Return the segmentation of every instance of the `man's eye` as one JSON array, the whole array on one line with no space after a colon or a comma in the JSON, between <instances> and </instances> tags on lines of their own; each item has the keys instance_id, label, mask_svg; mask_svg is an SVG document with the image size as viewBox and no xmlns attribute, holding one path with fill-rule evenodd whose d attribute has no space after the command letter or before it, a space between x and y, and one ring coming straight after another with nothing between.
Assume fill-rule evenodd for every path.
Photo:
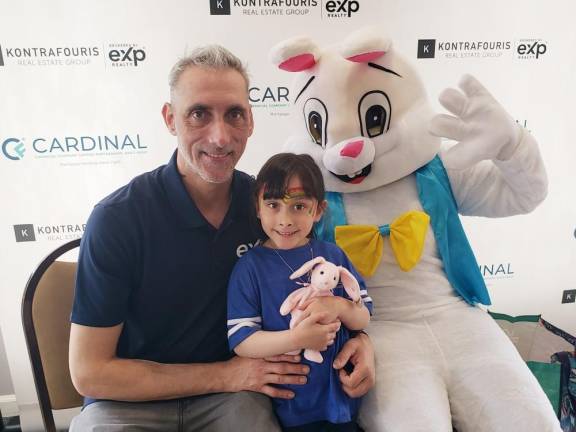
<instances>
[{"instance_id":1,"label":"man's eye","mask_svg":"<svg viewBox=\"0 0 576 432\"><path fill-rule=\"evenodd\" d=\"M192 111L190 117L195 120L201 120L205 118L206 117L206 113L204 111L196 110L197 111Z\"/></svg>"},{"instance_id":2,"label":"man's eye","mask_svg":"<svg viewBox=\"0 0 576 432\"><path fill-rule=\"evenodd\" d=\"M235 119L243 119L244 117L244 113L240 110L234 110L229 113L230 118Z\"/></svg>"},{"instance_id":3,"label":"man's eye","mask_svg":"<svg viewBox=\"0 0 576 432\"><path fill-rule=\"evenodd\" d=\"M246 126L247 122L246 113L242 110L233 110L227 113L227 115L228 121L233 125L237 127L242 127Z\"/></svg>"}]
</instances>

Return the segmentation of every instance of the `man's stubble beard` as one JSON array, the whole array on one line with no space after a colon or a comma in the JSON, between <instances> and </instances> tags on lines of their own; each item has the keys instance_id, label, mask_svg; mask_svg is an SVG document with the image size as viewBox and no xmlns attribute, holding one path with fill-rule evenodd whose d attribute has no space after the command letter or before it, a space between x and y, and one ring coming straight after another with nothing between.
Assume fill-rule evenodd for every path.
<instances>
[{"instance_id":1,"label":"man's stubble beard","mask_svg":"<svg viewBox=\"0 0 576 432\"><path fill-rule=\"evenodd\" d=\"M213 178L209 176L206 172L202 170L199 163L195 164L189 152L182 152L185 165L189 168L192 173L196 175L206 182L212 184L220 184L227 183L231 179L233 174L234 168L230 169L225 179L217 178ZM187 177L184 174L183 177Z\"/></svg>"}]
</instances>

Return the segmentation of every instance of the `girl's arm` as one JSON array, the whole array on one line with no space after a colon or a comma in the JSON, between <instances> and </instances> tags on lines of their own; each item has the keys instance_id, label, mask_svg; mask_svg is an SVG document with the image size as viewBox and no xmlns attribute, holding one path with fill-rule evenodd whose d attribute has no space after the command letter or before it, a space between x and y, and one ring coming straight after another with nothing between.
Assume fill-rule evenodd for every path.
<instances>
[{"instance_id":1,"label":"girl's arm","mask_svg":"<svg viewBox=\"0 0 576 432\"><path fill-rule=\"evenodd\" d=\"M293 329L280 331L257 331L249 336L235 347L234 350L240 357L261 358L274 356L302 349L312 349L320 351L326 350L328 346L333 344L336 333L340 327L340 322L333 322L326 324L321 324L327 320L328 313L319 312L311 314Z\"/></svg>"},{"instance_id":2,"label":"girl's arm","mask_svg":"<svg viewBox=\"0 0 576 432\"><path fill-rule=\"evenodd\" d=\"M370 312L362 300L357 304L345 298L337 296L323 296L313 298L304 304L302 312L304 318L316 313L325 313L327 317L327 322L335 320L341 321L344 326L350 330L362 330L368 325L370 318Z\"/></svg>"},{"instance_id":3,"label":"girl's arm","mask_svg":"<svg viewBox=\"0 0 576 432\"><path fill-rule=\"evenodd\" d=\"M338 307L339 311L338 316L340 320L344 325L344 326L350 330L361 330L367 327L370 320L370 313L362 299L357 303L354 302L341 297L334 297L339 300Z\"/></svg>"}]
</instances>

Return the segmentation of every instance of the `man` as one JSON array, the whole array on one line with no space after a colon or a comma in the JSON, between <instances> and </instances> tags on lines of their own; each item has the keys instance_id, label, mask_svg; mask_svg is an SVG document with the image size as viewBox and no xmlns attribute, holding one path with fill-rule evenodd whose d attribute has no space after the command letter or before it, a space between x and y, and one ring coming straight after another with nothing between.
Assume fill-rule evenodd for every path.
<instances>
[{"instance_id":1,"label":"man","mask_svg":"<svg viewBox=\"0 0 576 432\"><path fill-rule=\"evenodd\" d=\"M71 431L105 430L110 431L128 430L183 431L193 430L220 431L234 430L275 431L278 427L267 397L292 398L294 393L273 384L305 384L308 367L299 363L299 356L282 356L268 360L231 357L227 345L226 322L226 292L229 275L238 257L257 240L249 226L251 177L234 169L253 130L253 120L248 98L248 77L240 61L221 46L199 48L175 65L170 76L171 102L164 105L162 112L167 128L178 140L177 150L168 164L138 177L99 203L90 216L80 250L70 343L70 369L75 387L86 397L85 408L72 422ZM353 397L363 395L374 383L373 349L366 335L359 335L344 347L336 362L345 391ZM341 368L350 360L356 367L350 375Z\"/></svg>"}]
</instances>

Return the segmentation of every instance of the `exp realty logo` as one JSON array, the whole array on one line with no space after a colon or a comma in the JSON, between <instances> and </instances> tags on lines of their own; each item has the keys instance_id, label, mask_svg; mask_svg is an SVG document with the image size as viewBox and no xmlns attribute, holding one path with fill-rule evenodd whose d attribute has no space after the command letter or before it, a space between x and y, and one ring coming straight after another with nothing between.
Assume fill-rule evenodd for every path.
<instances>
[{"instance_id":1,"label":"exp realty logo","mask_svg":"<svg viewBox=\"0 0 576 432\"><path fill-rule=\"evenodd\" d=\"M116 43L108 45L107 59L112 66L121 68L124 67L138 67L139 63L143 62L146 58L146 52L145 47L140 47L139 45L131 43Z\"/></svg>"},{"instance_id":2,"label":"exp realty logo","mask_svg":"<svg viewBox=\"0 0 576 432\"><path fill-rule=\"evenodd\" d=\"M95 135L35 137L31 139L10 137L2 141L1 152L6 159L17 161L23 159L27 151L36 158L53 158L79 156L110 156L146 153L148 148L142 141L139 134L117 134L115 135Z\"/></svg>"},{"instance_id":3,"label":"exp realty logo","mask_svg":"<svg viewBox=\"0 0 576 432\"><path fill-rule=\"evenodd\" d=\"M355 0L330 0L325 3L324 7L326 14L326 18L349 18L355 13L359 11L360 7L359 1Z\"/></svg>"},{"instance_id":4,"label":"exp realty logo","mask_svg":"<svg viewBox=\"0 0 576 432\"><path fill-rule=\"evenodd\" d=\"M519 39L516 43L516 50L518 59L538 59L547 52L547 42L540 39Z\"/></svg>"},{"instance_id":5,"label":"exp realty logo","mask_svg":"<svg viewBox=\"0 0 576 432\"><path fill-rule=\"evenodd\" d=\"M17 225L13 225L16 242L28 242L40 240L56 241L76 239L81 237L86 228L86 224L70 224L48 225L37 225L35 228L34 224L19 224Z\"/></svg>"},{"instance_id":6,"label":"exp realty logo","mask_svg":"<svg viewBox=\"0 0 576 432\"><path fill-rule=\"evenodd\" d=\"M475 58L479 58L500 57L511 50L512 43L509 41L484 41L480 40L470 41L438 41L435 39L418 39L417 58L429 58L442 57L450 59Z\"/></svg>"}]
</instances>

